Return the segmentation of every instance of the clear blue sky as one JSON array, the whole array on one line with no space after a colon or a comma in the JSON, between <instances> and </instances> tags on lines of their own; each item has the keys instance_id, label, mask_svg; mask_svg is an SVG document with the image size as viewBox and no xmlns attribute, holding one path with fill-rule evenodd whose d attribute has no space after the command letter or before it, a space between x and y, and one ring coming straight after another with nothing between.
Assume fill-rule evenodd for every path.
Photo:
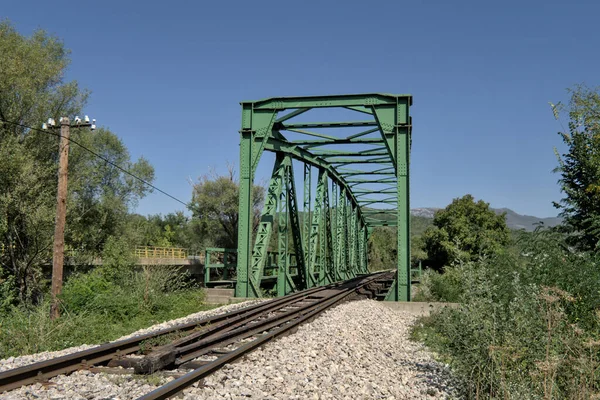
<instances>
[{"instance_id":1,"label":"clear blue sky","mask_svg":"<svg viewBox=\"0 0 600 400\"><path fill-rule=\"evenodd\" d=\"M414 96L411 201L413 207L444 207L454 198L469 193L498 207L507 207L521 213L543 217L557 214L551 203L561 197L552 169L557 165L552 147L560 146L559 125L553 118L547 101L567 100L566 88L576 83L599 84L600 38L597 23L600 7L599 1L349 1L110 1L92 2L19 0L3 2L0 17L9 19L23 35L40 28L60 37L72 52L72 64L65 78L77 80L93 93L85 112L123 138L133 157L145 156L156 169L155 185L186 201L192 196L188 180L207 173L210 167L225 172L227 161L237 164L240 118L239 101L278 96L372 92L410 93ZM156 192L140 202L138 213L167 213L183 206Z\"/></svg>"}]
</instances>

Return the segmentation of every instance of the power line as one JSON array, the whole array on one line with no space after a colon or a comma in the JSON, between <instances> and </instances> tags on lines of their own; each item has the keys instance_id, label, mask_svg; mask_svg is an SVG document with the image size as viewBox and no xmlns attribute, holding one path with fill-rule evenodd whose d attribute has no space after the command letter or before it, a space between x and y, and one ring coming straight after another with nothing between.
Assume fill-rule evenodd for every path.
<instances>
[{"instance_id":1,"label":"power line","mask_svg":"<svg viewBox=\"0 0 600 400\"><path fill-rule=\"evenodd\" d=\"M164 191L147 181L141 178L115 163L106 158L82 144L73 139L69 137L68 141L77 145L86 151L97 157L101 159L110 165L157 191L182 204L188 209L191 205L183 201ZM61 134L46 130L30 127L17 122L0 119L0 121L34 131L49 134L58 137L63 137Z\"/></svg>"}]
</instances>

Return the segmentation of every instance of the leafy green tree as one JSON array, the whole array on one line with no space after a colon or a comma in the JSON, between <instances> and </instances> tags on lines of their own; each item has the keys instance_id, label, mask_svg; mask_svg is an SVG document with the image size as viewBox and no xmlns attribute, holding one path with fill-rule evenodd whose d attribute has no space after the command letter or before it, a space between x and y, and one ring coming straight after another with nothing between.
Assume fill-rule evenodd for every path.
<instances>
[{"instance_id":1,"label":"leafy green tree","mask_svg":"<svg viewBox=\"0 0 600 400\"><path fill-rule=\"evenodd\" d=\"M37 266L49 253L53 229L56 186L51 184L56 181L57 166L58 138L51 136L32 132L25 126L37 126L49 117L72 116L79 112L86 101L87 93L80 90L76 82L65 82L63 78L65 70L69 63L68 52L60 41L42 31L37 31L30 37L21 36L7 21L0 23L0 113L0 241L5 249L0 255L0 264L4 275L13 279L20 301L38 297L42 277Z\"/></svg>"},{"instance_id":2,"label":"leafy green tree","mask_svg":"<svg viewBox=\"0 0 600 400\"><path fill-rule=\"evenodd\" d=\"M396 227L375 227L369 237L368 247L369 251L369 269L372 271L384 270L394 268L397 264L397 231Z\"/></svg>"},{"instance_id":3,"label":"leafy green tree","mask_svg":"<svg viewBox=\"0 0 600 400\"><path fill-rule=\"evenodd\" d=\"M579 85L569 90L571 97L567 110L569 118L568 131L558 132L567 148L566 152L561 156L555 150L560 164L554 171L561 174L560 183L561 189L565 196L560 202L555 202L554 206L560 210L560 214L564 219L564 224L570 235L569 243L583 250L593 250L598 248L600 239L600 88L591 89L583 85ZM555 116L557 119L563 109L560 103L556 106L552 105Z\"/></svg>"},{"instance_id":4,"label":"leafy green tree","mask_svg":"<svg viewBox=\"0 0 600 400\"><path fill-rule=\"evenodd\" d=\"M210 176L204 176L194 185L193 196L190 207L193 213L193 220L197 224L197 228L204 240L204 245L213 245L228 248L237 248L237 240L239 213L239 184L231 167L228 174L220 176L214 174ZM255 185L253 189L253 199L254 227L257 227L263 202L265 197L265 188Z\"/></svg>"},{"instance_id":5,"label":"leafy green tree","mask_svg":"<svg viewBox=\"0 0 600 400\"><path fill-rule=\"evenodd\" d=\"M111 236L122 236L126 234L126 218L131 208L150 191L149 187L138 180L126 174L82 148L74 145L71 152L69 174L69 198L66 237L66 243L72 247L96 255L102 251L105 242ZM93 132L85 129L75 133L76 140L115 164L122 166L135 175L149 182L154 180L154 169L144 157L132 163L127 148L115 134L106 129L101 128Z\"/></svg>"},{"instance_id":6,"label":"leafy green tree","mask_svg":"<svg viewBox=\"0 0 600 400\"><path fill-rule=\"evenodd\" d=\"M51 262L51 250L54 228L58 150L59 140L56 136L33 130L26 127L39 127L49 116L58 120L60 116L73 117L80 113L89 93L79 89L76 82L64 82L63 77L69 62L69 53L60 40L38 30L30 37L21 36L8 22L0 22L0 132L0 247L0 274L4 293L9 284L15 292L10 296L22 302L38 301L46 283L41 273L41 265ZM131 206L149 191L145 186L73 143L70 158L68 211L65 237L67 246L99 255L108 237L123 235L124 220ZM147 181L153 181L154 170L144 158L132 163L126 148L117 136L104 128L94 132L75 129L70 136L77 141L115 163L123 166Z\"/></svg>"},{"instance_id":7,"label":"leafy green tree","mask_svg":"<svg viewBox=\"0 0 600 400\"><path fill-rule=\"evenodd\" d=\"M201 249L202 238L197 228L197 221L187 216L181 211L164 215L151 215L147 217L137 214L130 214L127 218L125 231L128 241L134 245L168 247L179 247L186 248L194 254L198 254Z\"/></svg>"},{"instance_id":8,"label":"leafy green tree","mask_svg":"<svg viewBox=\"0 0 600 400\"><path fill-rule=\"evenodd\" d=\"M461 198L454 199L452 203L444 209L436 211L433 221L433 227L428 228L423 235L424 248L428 255L427 265L438 270L459 260L473 260L486 255L493 254L510 243L510 233L507 227L504 214L496 215L494 211L489 208L489 204L481 200L475 202L472 195L466 195Z\"/></svg>"},{"instance_id":9,"label":"leafy green tree","mask_svg":"<svg viewBox=\"0 0 600 400\"><path fill-rule=\"evenodd\" d=\"M373 271L394 268L397 266L397 227L375 227L369 238L369 268ZM423 249L423 234L427 228L432 225L432 219L421 216L411 216L410 221L410 244L411 264L416 267L420 261L425 260L427 256Z\"/></svg>"}]
</instances>

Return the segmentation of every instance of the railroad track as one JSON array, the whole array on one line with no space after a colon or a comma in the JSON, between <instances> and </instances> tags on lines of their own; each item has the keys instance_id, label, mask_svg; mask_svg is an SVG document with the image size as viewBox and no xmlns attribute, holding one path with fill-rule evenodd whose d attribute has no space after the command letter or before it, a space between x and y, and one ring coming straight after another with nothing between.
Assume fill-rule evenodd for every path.
<instances>
[{"instance_id":1,"label":"railroad track","mask_svg":"<svg viewBox=\"0 0 600 400\"><path fill-rule=\"evenodd\" d=\"M127 372L146 374L164 369L177 370L176 379L143 396L138 400L166 399L178 394L184 389L215 371L271 340L294 331L302 323L313 319L322 312L358 293L372 298L393 280L393 272L384 272L360 277L326 286L314 288L233 311L131 338L101 345L90 349L10 370L0 373L0 393L26 385L46 381L52 377L82 369L110 372L115 367L123 367Z\"/></svg>"}]
</instances>

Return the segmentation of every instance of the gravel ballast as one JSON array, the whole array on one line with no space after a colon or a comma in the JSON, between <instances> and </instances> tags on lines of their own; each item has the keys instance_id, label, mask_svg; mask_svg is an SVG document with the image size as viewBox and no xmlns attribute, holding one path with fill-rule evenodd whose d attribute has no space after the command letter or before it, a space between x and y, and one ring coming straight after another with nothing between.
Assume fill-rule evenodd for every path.
<instances>
[{"instance_id":1,"label":"gravel ballast","mask_svg":"<svg viewBox=\"0 0 600 400\"><path fill-rule=\"evenodd\" d=\"M459 398L455 382L447 366L435 361L432 354L421 345L409 340L409 330L416 317L404 312L392 310L375 301L363 300L343 304L326 312L311 323L301 326L296 333L266 344L237 363L226 366L204 380L204 385L188 388L184 393L184 399L439 399ZM150 391L173 378L141 377L122 375L93 374L87 371L79 371L71 375L52 378L50 386L33 385L0 395L8 399L132 399Z\"/></svg>"},{"instance_id":2,"label":"gravel ballast","mask_svg":"<svg viewBox=\"0 0 600 400\"><path fill-rule=\"evenodd\" d=\"M220 314L249 306L263 300L252 300L250 301L227 305L209 310L196 313L180 318L163 322L137 331L119 338L112 342L144 334L154 332L181 324L192 322L207 317ZM98 346L85 344L79 346L71 347L63 350L50 352L43 352L31 355L27 355L18 357L10 357L6 359L0 360L0 372L19 367L65 355L89 349Z\"/></svg>"}]
</instances>

